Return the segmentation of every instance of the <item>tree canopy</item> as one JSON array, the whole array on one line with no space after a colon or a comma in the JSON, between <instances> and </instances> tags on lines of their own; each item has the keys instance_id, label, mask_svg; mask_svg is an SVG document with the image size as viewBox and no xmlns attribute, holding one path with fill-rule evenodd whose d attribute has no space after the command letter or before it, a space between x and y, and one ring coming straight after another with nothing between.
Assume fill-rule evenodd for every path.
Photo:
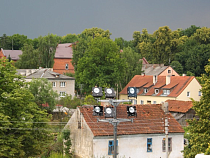
<instances>
[{"instance_id":1,"label":"tree canopy","mask_svg":"<svg viewBox=\"0 0 210 158\"><path fill-rule=\"evenodd\" d=\"M20 76L16 75L16 70L12 63L2 58L0 61L0 157L25 157L36 156L40 154L48 143L51 142L52 138L48 129L49 128L47 123L49 120L48 114L44 111L38 108L34 101L34 97L26 87L25 89L25 84Z\"/></svg>"},{"instance_id":2,"label":"tree canopy","mask_svg":"<svg viewBox=\"0 0 210 158\"><path fill-rule=\"evenodd\" d=\"M189 126L187 127L189 140L189 144L184 150L184 156L187 158L194 158L196 154L203 153L210 155L210 143L209 145L210 140L210 129L209 131L210 123L210 65L206 65L205 69L207 74L206 75L202 75L201 79L203 84L201 84L202 86L202 90L201 88L202 95L200 101L193 101L193 109L195 110L196 114L199 118L199 119L188 120Z\"/></svg>"}]
</instances>

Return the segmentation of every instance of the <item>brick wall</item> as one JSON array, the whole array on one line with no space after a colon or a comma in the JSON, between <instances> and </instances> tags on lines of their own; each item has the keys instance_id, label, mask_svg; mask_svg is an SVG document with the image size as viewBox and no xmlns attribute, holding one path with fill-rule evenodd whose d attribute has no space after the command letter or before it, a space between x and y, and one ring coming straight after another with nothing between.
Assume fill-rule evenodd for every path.
<instances>
[{"instance_id":1,"label":"brick wall","mask_svg":"<svg viewBox=\"0 0 210 158\"><path fill-rule=\"evenodd\" d=\"M71 62L73 60L71 59L64 59L54 58L54 62L53 71L58 73L63 74L68 72L72 73L76 73L74 71L74 68ZM68 64L68 69L66 69L66 64Z\"/></svg>"}]
</instances>

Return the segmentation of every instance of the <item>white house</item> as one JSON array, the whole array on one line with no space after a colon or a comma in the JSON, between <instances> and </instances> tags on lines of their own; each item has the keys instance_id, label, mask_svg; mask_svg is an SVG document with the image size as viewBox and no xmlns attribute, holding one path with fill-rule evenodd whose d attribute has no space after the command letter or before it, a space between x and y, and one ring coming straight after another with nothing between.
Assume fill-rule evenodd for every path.
<instances>
[{"instance_id":1,"label":"white house","mask_svg":"<svg viewBox=\"0 0 210 158\"><path fill-rule=\"evenodd\" d=\"M117 144L118 158L137 158L141 157L146 158L165 158L166 154L165 149L165 135L164 118L167 116L169 120L169 136L168 134L169 142L169 158L182 158L183 156L181 152L184 148L184 131L180 125L173 117L170 113L165 114L160 104L136 105L137 116L127 116L127 104L117 106L117 118L134 118L134 122L122 122L118 124L117 129ZM113 134L114 129L112 124L105 122L97 122L97 118L101 119L105 119L105 116L93 116L93 106L81 106L83 107L78 107L67 124L65 128L69 128L71 132L72 145L72 149L77 156L83 158L112 158L113 150L114 147Z\"/></svg>"}]
</instances>

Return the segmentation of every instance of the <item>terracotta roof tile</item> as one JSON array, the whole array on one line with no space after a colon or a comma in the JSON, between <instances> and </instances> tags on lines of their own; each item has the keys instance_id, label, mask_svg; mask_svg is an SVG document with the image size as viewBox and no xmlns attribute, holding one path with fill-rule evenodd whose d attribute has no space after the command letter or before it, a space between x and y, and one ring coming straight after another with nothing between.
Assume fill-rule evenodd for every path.
<instances>
[{"instance_id":1,"label":"terracotta roof tile","mask_svg":"<svg viewBox=\"0 0 210 158\"><path fill-rule=\"evenodd\" d=\"M160 133L164 133L164 119L165 115L159 104L151 104L149 105L136 105L137 115L137 117L128 117L127 114L127 105L119 105L117 108L117 118L122 118L126 119L130 118L134 118L133 124L132 122L122 122L118 124L117 129L117 134L120 135L126 135L145 134ZM97 122L97 118L101 119L105 119L104 116L93 116L93 106L88 106L90 107L79 107L80 110L87 124L93 133L94 136L102 136L113 135L113 125L109 123L103 122ZM180 125L173 117L170 113L166 116L169 117L169 124L172 126L169 126L169 133L184 133L184 131Z\"/></svg>"},{"instance_id":2,"label":"terracotta roof tile","mask_svg":"<svg viewBox=\"0 0 210 158\"><path fill-rule=\"evenodd\" d=\"M185 113L189 111L193 106L193 105L192 101L186 101L172 100L168 100L165 102L168 102L168 110L171 112L176 112Z\"/></svg>"},{"instance_id":3,"label":"terracotta roof tile","mask_svg":"<svg viewBox=\"0 0 210 158\"><path fill-rule=\"evenodd\" d=\"M153 95L154 93L154 88L159 88L171 89L171 91L169 95L166 96L170 97L176 97L180 95L181 93L187 86L195 77L193 76L171 76L170 78L170 82L167 86L166 83L166 76L157 76L157 83L151 87L146 95ZM149 76L135 75L122 91L121 90L120 94L127 94L127 87L149 87L146 85L152 85L153 83L153 76ZM157 96L161 96L163 91L160 89L159 95L158 93ZM139 95L143 94L139 92L138 95Z\"/></svg>"}]
</instances>

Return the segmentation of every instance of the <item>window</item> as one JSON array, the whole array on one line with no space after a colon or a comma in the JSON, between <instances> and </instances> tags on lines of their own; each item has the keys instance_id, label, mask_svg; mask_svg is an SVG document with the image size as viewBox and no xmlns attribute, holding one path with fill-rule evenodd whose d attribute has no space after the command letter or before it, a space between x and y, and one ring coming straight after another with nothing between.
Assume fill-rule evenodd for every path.
<instances>
[{"instance_id":1,"label":"window","mask_svg":"<svg viewBox=\"0 0 210 158\"><path fill-rule=\"evenodd\" d=\"M142 100L141 99L140 104L144 104L144 101Z\"/></svg>"},{"instance_id":2,"label":"window","mask_svg":"<svg viewBox=\"0 0 210 158\"><path fill-rule=\"evenodd\" d=\"M168 70L168 74L172 73L171 72L171 70Z\"/></svg>"},{"instance_id":3,"label":"window","mask_svg":"<svg viewBox=\"0 0 210 158\"><path fill-rule=\"evenodd\" d=\"M78 121L78 129L81 129L81 121Z\"/></svg>"},{"instance_id":4,"label":"window","mask_svg":"<svg viewBox=\"0 0 210 158\"><path fill-rule=\"evenodd\" d=\"M56 87L56 82L52 82L52 86L55 87Z\"/></svg>"},{"instance_id":5,"label":"window","mask_svg":"<svg viewBox=\"0 0 210 158\"><path fill-rule=\"evenodd\" d=\"M153 104L156 104L156 101L153 101Z\"/></svg>"},{"instance_id":6,"label":"window","mask_svg":"<svg viewBox=\"0 0 210 158\"><path fill-rule=\"evenodd\" d=\"M168 138L168 151L172 151L172 138ZM162 151L165 152L166 151L165 142L165 138L163 138L162 143Z\"/></svg>"},{"instance_id":7,"label":"window","mask_svg":"<svg viewBox=\"0 0 210 158\"><path fill-rule=\"evenodd\" d=\"M144 91L144 93L147 93L148 91L149 90L145 88Z\"/></svg>"},{"instance_id":8,"label":"window","mask_svg":"<svg viewBox=\"0 0 210 158\"><path fill-rule=\"evenodd\" d=\"M170 94L170 90L165 90L167 89L163 90L163 95L167 95Z\"/></svg>"},{"instance_id":9,"label":"window","mask_svg":"<svg viewBox=\"0 0 210 158\"><path fill-rule=\"evenodd\" d=\"M114 140L109 140L108 149L108 155L113 155L114 153ZM118 145L118 139L116 143L117 143L116 145L118 146ZM117 149L118 151L118 148Z\"/></svg>"},{"instance_id":10,"label":"window","mask_svg":"<svg viewBox=\"0 0 210 158\"><path fill-rule=\"evenodd\" d=\"M60 92L60 97L65 97L66 96L66 92Z\"/></svg>"},{"instance_id":11,"label":"window","mask_svg":"<svg viewBox=\"0 0 210 158\"><path fill-rule=\"evenodd\" d=\"M147 104L151 104L151 101L149 100L147 100Z\"/></svg>"},{"instance_id":12,"label":"window","mask_svg":"<svg viewBox=\"0 0 210 158\"><path fill-rule=\"evenodd\" d=\"M202 94L200 90L198 93L198 96L201 96Z\"/></svg>"},{"instance_id":13,"label":"window","mask_svg":"<svg viewBox=\"0 0 210 158\"><path fill-rule=\"evenodd\" d=\"M69 68L68 64L66 64L65 69L68 70L68 66Z\"/></svg>"},{"instance_id":14,"label":"window","mask_svg":"<svg viewBox=\"0 0 210 158\"><path fill-rule=\"evenodd\" d=\"M158 94L159 93L159 89L155 89L155 94Z\"/></svg>"},{"instance_id":15,"label":"window","mask_svg":"<svg viewBox=\"0 0 210 158\"><path fill-rule=\"evenodd\" d=\"M152 138L147 138L147 152L152 152Z\"/></svg>"},{"instance_id":16,"label":"window","mask_svg":"<svg viewBox=\"0 0 210 158\"><path fill-rule=\"evenodd\" d=\"M188 90L187 95L187 97L190 97L190 92Z\"/></svg>"},{"instance_id":17,"label":"window","mask_svg":"<svg viewBox=\"0 0 210 158\"><path fill-rule=\"evenodd\" d=\"M60 82L60 87L65 87L66 86L66 82Z\"/></svg>"}]
</instances>

